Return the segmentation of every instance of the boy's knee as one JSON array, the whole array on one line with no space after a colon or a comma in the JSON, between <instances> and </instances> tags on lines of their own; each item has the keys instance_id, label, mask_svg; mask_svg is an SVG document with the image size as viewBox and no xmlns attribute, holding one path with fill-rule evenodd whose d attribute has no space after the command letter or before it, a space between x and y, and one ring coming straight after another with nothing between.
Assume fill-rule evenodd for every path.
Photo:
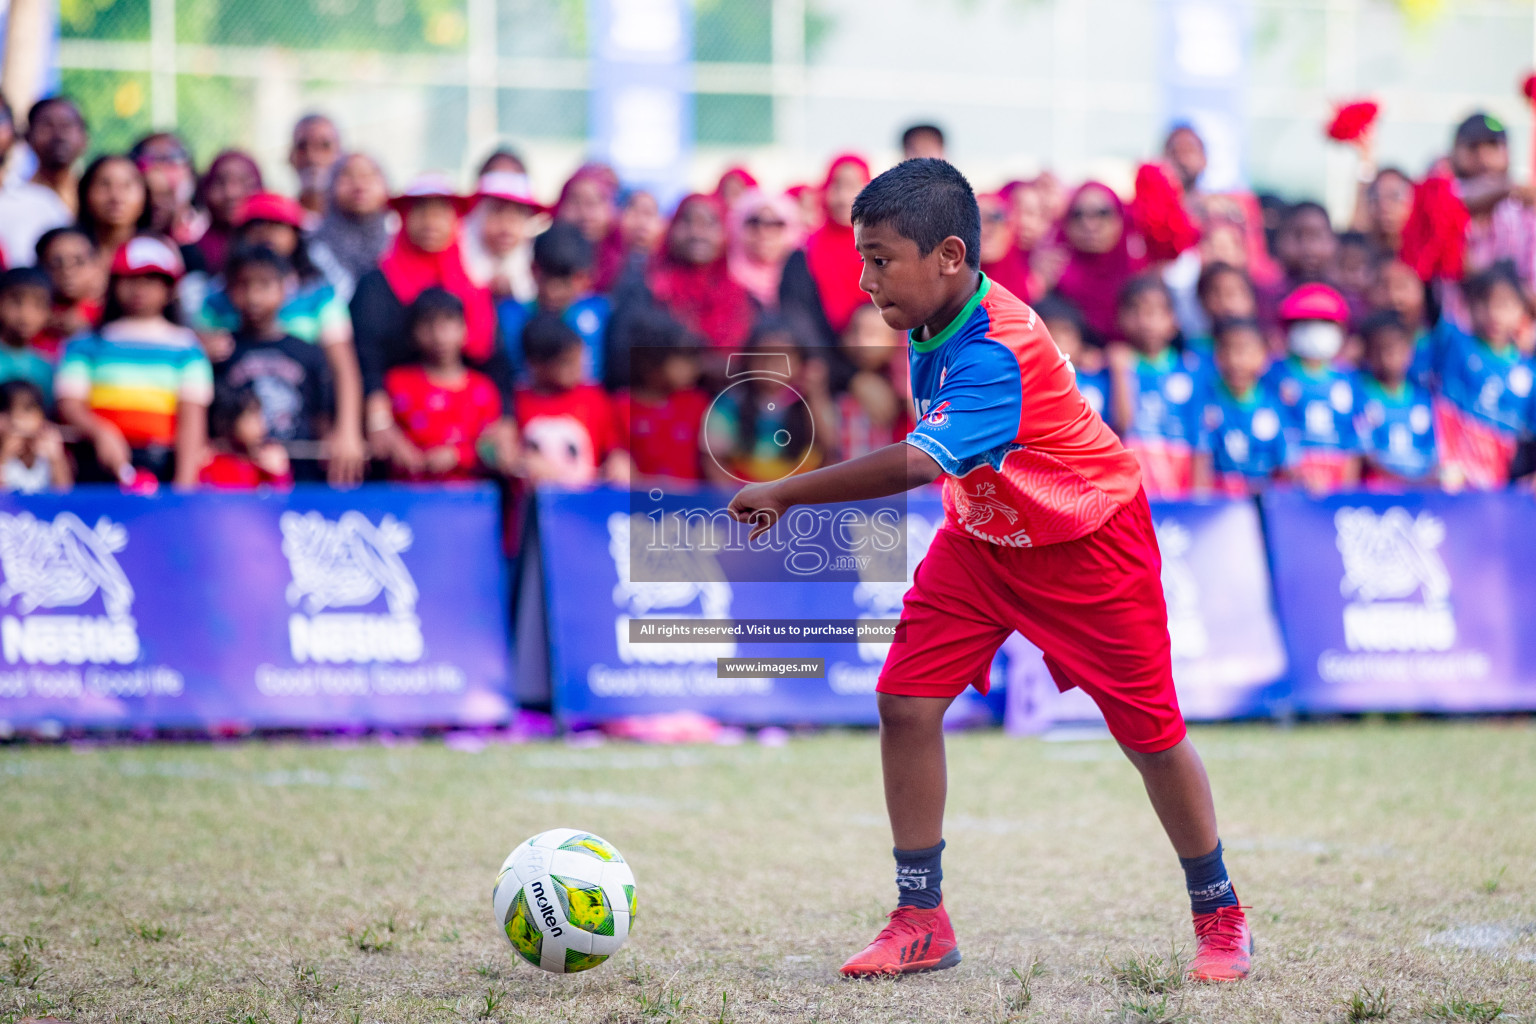
<instances>
[{"instance_id":1,"label":"boy's knee","mask_svg":"<svg viewBox=\"0 0 1536 1024\"><path fill-rule=\"evenodd\" d=\"M877 705L882 727L897 729L913 729L930 728L936 725L941 726L944 712L950 702L940 698L920 697L879 692L877 696Z\"/></svg>"}]
</instances>

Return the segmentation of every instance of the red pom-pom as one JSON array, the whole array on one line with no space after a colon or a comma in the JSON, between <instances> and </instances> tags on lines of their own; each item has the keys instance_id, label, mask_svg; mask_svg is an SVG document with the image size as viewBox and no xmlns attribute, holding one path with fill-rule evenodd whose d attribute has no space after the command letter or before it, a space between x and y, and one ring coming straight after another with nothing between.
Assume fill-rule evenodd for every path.
<instances>
[{"instance_id":1,"label":"red pom-pom","mask_svg":"<svg viewBox=\"0 0 1536 1024\"><path fill-rule=\"evenodd\" d=\"M1344 104L1336 108L1334 116L1326 128L1327 135L1336 141L1347 142L1358 140L1369 130L1374 123L1380 111L1379 104L1372 100L1361 100Z\"/></svg>"},{"instance_id":2,"label":"red pom-pom","mask_svg":"<svg viewBox=\"0 0 1536 1024\"><path fill-rule=\"evenodd\" d=\"M1532 102L1536 102L1536 72L1532 72L1525 77L1522 83L1522 91L1527 100Z\"/></svg>"},{"instance_id":3,"label":"red pom-pom","mask_svg":"<svg viewBox=\"0 0 1536 1024\"><path fill-rule=\"evenodd\" d=\"M1172 259L1199 242L1200 232L1185 209L1181 192L1165 170L1157 164L1144 164L1138 170L1135 182L1135 193L1130 208L1132 223L1147 244L1147 256L1154 261Z\"/></svg>"}]
</instances>

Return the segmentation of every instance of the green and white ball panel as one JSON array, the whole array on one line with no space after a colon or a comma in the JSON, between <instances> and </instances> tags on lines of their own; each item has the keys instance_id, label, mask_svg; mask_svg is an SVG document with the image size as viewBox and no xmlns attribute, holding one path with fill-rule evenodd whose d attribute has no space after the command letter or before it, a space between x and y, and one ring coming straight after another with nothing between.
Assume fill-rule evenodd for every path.
<instances>
[{"instance_id":1,"label":"green and white ball panel","mask_svg":"<svg viewBox=\"0 0 1536 1024\"><path fill-rule=\"evenodd\" d=\"M594 834L572 829L557 829L535 836L514 850L504 863L493 891L493 905L498 921L518 956L545 970L558 973L582 971L601 964L627 941L635 910L635 885L632 871L615 848Z\"/></svg>"}]
</instances>

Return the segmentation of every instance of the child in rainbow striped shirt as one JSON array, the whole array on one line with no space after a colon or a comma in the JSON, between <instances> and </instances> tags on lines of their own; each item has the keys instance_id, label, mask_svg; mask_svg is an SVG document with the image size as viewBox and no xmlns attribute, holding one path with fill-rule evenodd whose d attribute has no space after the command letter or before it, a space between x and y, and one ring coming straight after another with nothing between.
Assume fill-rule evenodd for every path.
<instances>
[{"instance_id":1,"label":"child in rainbow striped shirt","mask_svg":"<svg viewBox=\"0 0 1536 1024\"><path fill-rule=\"evenodd\" d=\"M100 328L67 343L56 376L55 393L60 418L83 434L88 443L79 451L82 479L140 484L146 476L187 488L194 487L205 455L208 407L213 391L211 367L194 333L175 323L175 284L182 274L182 263L176 251L157 237L139 236L122 246L113 260L107 310Z\"/></svg>"}]
</instances>

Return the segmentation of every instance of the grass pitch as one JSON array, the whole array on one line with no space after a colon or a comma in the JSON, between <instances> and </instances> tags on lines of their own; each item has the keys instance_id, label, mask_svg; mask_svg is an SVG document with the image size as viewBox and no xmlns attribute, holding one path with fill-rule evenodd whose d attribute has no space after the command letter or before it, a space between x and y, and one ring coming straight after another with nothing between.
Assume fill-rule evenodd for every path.
<instances>
[{"instance_id":1,"label":"grass pitch","mask_svg":"<svg viewBox=\"0 0 1536 1024\"><path fill-rule=\"evenodd\" d=\"M217 1022L593 1021L598 1022L972 1021L1297 1022L1536 1020L1536 723L1512 722L1201 728L1194 733L1215 782L1230 865L1259 943L1254 978L1222 989L1180 986L1178 962L1193 946L1180 873L1132 770L1108 741L1053 743L978 734L951 737L945 891L966 961L952 971L893 982L842 982L835 968L875 934L894 893L873 734L829 734L774 747L494 746L473 754L434 744L344 749L304 744L0 750L0 1024L47 1013L72 1021ZM639 916L631 943L603 967L577 976L546 976L517 961L490 917L490 885L503 856L526 835L563 824L595 831L620 846L639 878Z\"/></svg>"}]
</instances>

